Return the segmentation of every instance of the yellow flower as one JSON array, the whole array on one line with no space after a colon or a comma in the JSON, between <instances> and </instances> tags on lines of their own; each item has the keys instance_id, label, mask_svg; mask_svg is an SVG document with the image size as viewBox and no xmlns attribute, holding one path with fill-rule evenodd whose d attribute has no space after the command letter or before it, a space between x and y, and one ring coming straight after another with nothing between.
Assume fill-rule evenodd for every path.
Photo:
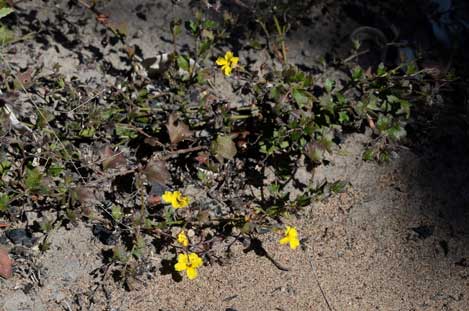
<instances>
[{"instance_id":1,"label":"yellow flower","mask_svg":"<svg viewBox=\"0 0 469 311\"><path fill-rule=\"evenodd\" d=\"M196 278L198 274L197 269L198 268L203 265L203 260L195 253L194 253L187 254L179 254L178 257L178 261L175 265L174 267L176 271L180 272L185 270L188 278L191 280Z\"/></svg>"},{"instance_id":2,"label":"yellow flower","mask_svg":"<svg viewBox=\"0 0 469 311\"><path fill-rule=\"evenodd\" d=\"M189 204L189 199L187 196L183 196L179 191L170 192L166 190L162 196L162 198L165 203L169 203L171 204L173 208L177 209L178 208L183 208L188 206Z\"/></svg>"},{"instance_id":3,"label":"yellow flower","mask_svg":"<svg viewBox=\"0 0 469 311\"><path fill-rule=\"evenodd\" d=\"M298 234L296 228L288 226L286 226L286 229L284 234L285 236L278 242L281 244L285 244L289 243L290 248L292 249L296 249L299 245L300 243L298 238Z\"/></svg>"},{"instance_id":4,"label":"yellow flower","mask_svg":"<svg viewBox=\"0 0 469 311\"><path fill-rule=\"evenodd\" d=\"M230 76L233 69L237 66L239 59L239 57L234 57L232 52L231 51L227 51L224 57L220 57L216 60L216 64L220 66L222 71L226 76Z\"/></svg>"},{"instance_id":5,"label":"yellow flower","mask_svg":"<svg viewBox=\"0 0 469 311\"><path fill-rule=\"evenodd\" d=\"M182 231L178 234L177 239L178 243L179 243L185 247L186 247L189 245L189 241L188 238L184 232L185 231Z\"/></svg>"}]
</instances>

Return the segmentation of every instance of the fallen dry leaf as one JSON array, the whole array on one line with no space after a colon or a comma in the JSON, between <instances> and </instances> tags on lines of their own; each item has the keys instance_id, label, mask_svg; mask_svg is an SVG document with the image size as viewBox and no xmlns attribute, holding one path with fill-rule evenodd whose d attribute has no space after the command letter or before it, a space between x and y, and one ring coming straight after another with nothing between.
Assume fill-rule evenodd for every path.
<instances>
[{"instance_id":1,"label":"fallen dry leaf","mask_svg":"<svg viewBox=\"0 0 469 311\"><path fill-rule=\"evenodd\" d=\"M150 182L157 182L163 185L167 184L171 176L166 166L166 162L161 160L150 160L145 167L143 171L147 178Z\"/></svg>"},{"instance_id":2,"label":"fallen dry leaf","mask_svg":"<svg viewBox=\"0 0 469 311\"><path fill-rule=\"evenodd\" d=\"M0 249L0 277L7 279L11 277L13 273L12 270L12 266L13 262L10 258L7 251L5 249L1 248Z\"/></svg>"},{"instance_id":3,"label":"fallen dry leaf","mask_svg":"<svg viewBox=\"0 0 469 311\"><path fill-rule=\"evenodd\" d=\"M154 206L160 204L162 202L161 197L162 196L154 195L149 195L147 200L149 205L152 206Z\"/></svg>"},{"instance_id":4,"label":"fallen dry leaf","mask_svg":"<svg viewBox=\"0 0 469 311\"><path fill-rule=\"evenodd\" d=\"M108 146L105 146L101 152L101 157L102 165L104 170L109 169L118 168L126 165L127 163L126 159L122 152L114 152L111 146L107 145Z\"/></svg>"},{"instance_id":5,"label":"fallen dry leaf","mask_svg":"<svg viewBox=\"0 0 469 311\"><path fill-rule=\"evenodd\" d=\"M200 152L195 158L195 159L198 163L199 164L206 164L208 162L210 155L208 152Z\"/></svg>"},{"instance_id":6,"label":"fallen dry leaf","mask_svg":"<svg viewBox=\"0 0 469 311\"><path fill-rule=\"evenodd\" d=\"M212 150L219 161L222 162L223 160L221 159L233 160L237 152L236 144L233 141L232 136L224 135L219 135L216 140L212 143Z\"/></svg>"},{"instance_id":7,"label":"fallen dry leaf","mask_svg":"<svg viewBox=\"0 0 469 311\"><path fill-rule=\"evenodd\" d=\"M166 125L170 139L171 144L176 144L184 140L192 137L193 133L189 128L189 126L183 122L182 121L178 121L178 117L176 113L172 113L169 117Z\"/></svg>"}]
</instances>

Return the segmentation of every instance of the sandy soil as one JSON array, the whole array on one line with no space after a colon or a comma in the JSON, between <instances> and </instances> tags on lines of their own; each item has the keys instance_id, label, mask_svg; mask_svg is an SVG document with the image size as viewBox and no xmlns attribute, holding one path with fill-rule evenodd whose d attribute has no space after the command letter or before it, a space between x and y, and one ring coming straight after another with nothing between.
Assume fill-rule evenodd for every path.
<instances>
[{"instance_id":1,"label":"sandy soil","mask_svg":"<svg viewBox=\"0 0 469 311\"><path fill-rule=\"evenodd\" d=\"M229 310L469 310L469 239L468 180L467 135L454 120L441 119L439 128L428 134L419 148L409 149L403 146L390 164L364 163L361 158L362 147L370 138L360 134L348 136L337 155L330 159L329 165L320 167L314 173L316 180L345 180L351 182L346 192L308 207L302 219L292 219L303 239L303 248L293 251L278 244L278 235L269 234L262 237L263 245L269 254L290 271L281 271L266 258L244 250L241 244L234 244L232 256L223 263L203 266L196 281L174 281L172 274L164 274L158 269L136 282L134 291L128 292L111 281L102 288L95 273L101 266L103 246L93 235L89 226L62 228L52 235L50 250L41 256L33 250L25 250L24 258L33 258L34 266L23 266L17 261L14 278L0 281L0 311L35 310ZM107 62L117 69L123 65L118 59L125 53L112 45L100 49L104 57L99 61L90 47L101 45L100 28L89 13L74 7L71 11L63 1L33 1L19 4L26 17L35 9L37 13L30 25L49 19L53 24L63 12L69 22L80 20L87 22L77 36L71 32L69 41L77 40L77 44L65 45L54 37L53 32L47 35L49 43L29 42L16 45L16 51L5 51L5 57L15 66L23 68L41 61L49 71L55 62L62 64L60 70L67 76L77 75L90 83L111 79L102 65ZM173 47L165 40L169 22L174 17L189 18L191 13L187 6L166 1L145 2L139 9L133 1L110 1L105 4L104 12L110 12L116 21L127 20L131 43L139 44L146 58L169 50ZM340 43L343 37L323 36L329 28L345 34L344 24L354 25L354 20L343 18L339 27L317 7L317 24L296 31L289 37L290 57L297 63L307 67ZM155 255L152 260L156 267L162 267L162 257ZM139 10L145 12L146 21L136 17ZM304 170L302 178L313 178ZM62 20L64 33L68 24Z\"/></svg>"}]
</instances>

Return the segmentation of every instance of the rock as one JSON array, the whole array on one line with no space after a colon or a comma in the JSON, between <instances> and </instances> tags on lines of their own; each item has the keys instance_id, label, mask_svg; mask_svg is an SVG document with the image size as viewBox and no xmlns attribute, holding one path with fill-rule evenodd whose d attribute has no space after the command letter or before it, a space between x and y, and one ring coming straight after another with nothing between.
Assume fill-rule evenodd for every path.
<instances>
[{"instance_id":1,"label":"rock","mask_svg":"<svg viewBox=\"0 0 469 311\"><path fill-rule=\"evenodd\" d=\"M19 229L12 229L5 232L6 235L10 241L16 245L22 245L28 247L32 247L38 238L33 237L30 231L25 229L17 228Z\"/></svg>"},{"instance_id":2,"label":"rock","mask_svg":"<svg viewBox=\"0 0 469 311\"><path fill-rule=\"evenodd\" d=\"M94 236L98 238L100 242L106 245L114 245L117 243L118 237L117 235L113 233L114 232L101 225L102 224L97 224L93 226L93 230L92 231Z\"/></svg>"}]
</instances>

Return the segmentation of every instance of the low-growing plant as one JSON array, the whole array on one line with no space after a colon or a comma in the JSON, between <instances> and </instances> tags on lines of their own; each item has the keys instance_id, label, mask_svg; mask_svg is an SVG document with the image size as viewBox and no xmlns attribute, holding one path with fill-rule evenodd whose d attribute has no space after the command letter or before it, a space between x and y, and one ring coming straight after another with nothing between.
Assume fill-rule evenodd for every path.
<instances>
[{"instance_id":1,"label":"low-growing plant","mask_svg":"<svg viewBox=\"0 0 469 311\"><path fill-rule=\"evenodd\" d=\"M12 219L19 219L24 211L18 208L27 205L35 208L56 210L56 218L41 222L40 230L45 233L44 245L56 224L72 225L82 220L92 222L102 242L111 248L108 266L130 288L151 253L165 251L171 254L171 271L184 272L190 280L196 278L203 263L217 261L216 246L225 241L258 241L256 236L268 232L279 233L278 242L295 250L301 243L301 234L292 224L292 216L297 215L315 199L346 190L346 182L323 183L316 187L312 181L293 192L297 169L305 166L311 169L325 162L336 149L342 135L352 132L363 132L368 128L374 141L364 152L364 159L386 160L394 145L406 136L406 125L411 117L413 107L424 102L426 80L424 72L413 71L407 67L386 68L383 64L374 72L353 66L342 67L348 76L345 81L322 75L314 75L288 63L285 35L289 28L288 18L275 15L270 19L258 20L267 36L275 28L280 64L263 64L258 71L249 70L239 53L226 47L230 33L226 29L231 18L226 17L224 26L197 13L194 20L184 22L177 20L170 24L174 47L153 73L138 70L141 66L133 66L127 77L120 77L115 85L104 85L99 92L75 79L68 80L56 72L33 81L29 87L21 83L19 91L30 92L29 104L40 102L33 114L22 113L16 116L34 130L18 139L20 133L12 128L6 135L9 147L0 149L0 213ZM183 31L182 24L194 40L194 48L183 53L176 50L176 40ZM13 72L5 72L1 90L10 90ZM226 93L234 95L227 100Z\"/></svg>"}]
</instances>

